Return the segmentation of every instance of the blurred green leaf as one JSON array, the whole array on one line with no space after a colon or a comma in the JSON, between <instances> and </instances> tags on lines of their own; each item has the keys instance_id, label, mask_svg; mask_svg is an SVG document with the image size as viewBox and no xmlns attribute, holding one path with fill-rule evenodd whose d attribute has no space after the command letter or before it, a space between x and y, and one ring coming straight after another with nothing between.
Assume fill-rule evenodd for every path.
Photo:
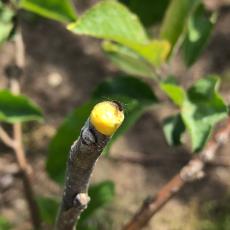
<instances>
[{"instance_id":1,"label":"blurred green leaf","mask_svg":"<svg viewBox=\"0 0 230 230\"><path fill-rule=\"evenodd\" d=\"M8 230L12 229L10 222L6 219L4 217L0 216L0 230Z\"/></svg>"},{"instance_id":2,"label":"blurred green leaf","mask_svg":"<svg viewBox=\"0 0 230 230\"><path fill-rule=\"evenodd\" d=\"M111 40L128 46L130 42L143 43L147 43L148 41L147 35L137 17L133 14L124 6L115 1L112 0L108 1L102 1L97 4L91 8L75 23L69 25L69 29L76 33L86 35L92 36L98 38Z\"/></svg>"},{"instance_id":3,"label":"blurred green leaf","mask_svg":"<svg viewBox=\"0 0 230 230\"><path fill-rule=\"evenodd\" d=\"M40 212L42 220L46 223L50 225L54 226L55 222L55 220L58 210L59 206L59 202L55 199L50 197L40 197L42 196L36 198L36 199Z\"/></svg>"},{"instance_id":4,"label":"blurred green leaf","mask_svg":"<svg viewBox=\"0 0 230 230\"><path fill-rule=\"evenodd\" d=\"M169 41L171 45L171 49L173 47L182 33L186 25L189 12L192 8L192 5L197 1L195 0L171 0L171 1L168 7L162 24L161 31L161 37Z\"/></svg>"},{"instance_id":5,"label":"blurred green leaf","mask_svg":"<svg viewBox=\"0 0 230 230\"><path fill-rule=\"evenodd\" d=\"M150 41L146 34L145 30L134 13L133 15L125 6L121 4L116 1L110 0L112 1L102 1L97 4L91 8L75 23L70 24L68 27L70 30L78 34L92 36L100 39L104 39L113 41L121 44L126 46L136 52L145 59L152 64L158 66L164 61L167 56L170 49L170 46L168 42L163 40L156 40Z\"/></svg>"},{"instance_id":6,"label":"blurred green leaf","mask_svg":"<svg viewBox=\"0 0 230 230\"><path fill-rule=\"evenodd\" d=\"M185 99L186 95L186 93L182 87L173 82L171 82L165 81L167 82L162 82L160 85L160 87L174 103L179 106L183 106L182 105Z\"/></svg>"},{"instance_id":7,"label":"blurred green leaf","mask_svg":"<svg viewBox=\"0 0 230 230\"><path fill-rule=\"evenodd\" d=\"M122 125L113 136L104 151L104 154L107 154L112 144L116 139L130 128L140 116L149 106L154 104L157 100L153 92L149 86L141 80L131 77L117 77L110 79L103 82L98 86L92 96L91 101L76 109L69 115L58 129L56 134L50 143L48 151L49 153L47 161L47 170L50 177L59 183L63 183L66 165L70 147L79 135L80 131L88 117L94 105L98 102L104 100L117 100L124 104L125 112L125 119Z\"/></svg>"},{"instance_id":8,"label":"blurred green leaf","mask_svg":"<svg viewBox=\"0 0 230 230\"><path fill-rule=\"evenodd\" d=\"M127 0L119 0L128 6L132 12L133 12L138 15L138 16L142 22L145 26L150 26L160 21L164 15L166 9L168 4L171 1L167 0Z\"/></svg>"},{"instance_id":9,"label":"blurred green leaf","mask_svg":"<svg viewBox=\"0 0 230 230\"><path fill-rule=\"evenodd\" d=\"M12 123L21 122L34 121L32 120L41 121L42 119L42 114L40 108L31 101L31 100L24 96L20 95L13 95L10 91L6 90L0 90L0 122L5 122Z\"/></svg>"},{"instance_id":10,"label":"blurred green leaf","mask_svg":"<svg viewBox=\"0 0 230 230\"><path fill-rule=\"evenodd\" d=\"M90 220L97 210L101 208L107 204L107 203L111 202L115 195L115 186L113 182L111 181L105 181L98 184L90 186L89 191L89 193L90 201L86 210L81 214L81 218L79 220L77 227L78 230L93 229L91 228L93 227L89 228L87 221Z\"/></svg>"},{"instance_id":11,"label":"blurred green leaf","mask_svg":"<svg viewBox=\"0 0 230 230\"><path fill-rule=\"evenodd\" d=\"M185 130L185 126L182 119L180 114L176 114L178 115L167 117L163 122L163 129L167 142L170 146L174 146L179 145L181 144L181 140L182 134L183 134Z\"/></svg>"},{"instance_id":12,"label":"blurred green leaf","mask_svg":"<svg viewBox=\"0 0 230 230\"><path fill-rule=\"evenodd\" d=\"M224 101L218 92L219 84L219 78L215 76L211 76L197 81L195 85L190 88L187 93L187 98L184 102L181 113L183 120L185 124L188 129L192 139L192 147L193 151L197 151L201 150L207 141L215 124L227 117L228 113L227 107L224 102Z\"/></svg>"},{"instance_id":13,"label":"blurred green leaf","mask_svg":"<svg viewBox=\"0 0 230 230\"><path fill-rule=\"evenodd\" d=\"M186 127L190 134L192 141L192 147L193 151L197 151L201 150L207 141L215 124L227 116L228 112L227 106L225 105L224 101L218 92L219 82L219 78L215 76L210 76L196 82L186 93L181 87L175 86L174 82L170 87L170 83L162 84L161 83L161 87L172 100L174 103L180 107L182 119Z\"/></svg>"},{"instance_id":14,"label":"blurred green leaf","mask_svg":"<svg viewBox=\"0 0 230 230\"><path fill-rule=\"evenodd\" d=\"M103 49L106 53L106 55L110 58L112 62L125 72L132 75L144 77L154 77L154 76L152 68L149 63L148 63L142 58L137 54L128 48L108 41L103 42Z\"/></svg>"},{"instance_id":15,"label":"blurred green leaf","mask_svg":"<svg viewBox=\"0 0 230 230\"><path fill-rule=\"evenodd\" d=\"M72 4L71 0L20 0L20 4L19 4L21 8L47 18L55 20L66 23L76 21L77 17L75 10Z\"/></svg>"},{"instance_id":16,"label":"blurred green leaf","mask_svg":"<svg viewBox=\"0 0 230 230\"><path fill-rule=\"evenodd\" d=\"M56 134L51 141L48 148L48 156L46 164L46 169L50 177L54 180L59 183L64 183L64 177L66 168L66 164L71 146L76 139L80 134L81 129L89 116L92 109L96 102L91 101L81 106L77 107L72 113L68 115L64 121L58 129Z\"/></svg>"},{"instance_id":17,"label":"blurred green leaf","mask_svg":"<svg viewBox=\"0 0 230 230\"><path fill-rule=\"evenodd\" d=\"M9 38L14 26L13 21L13 19L15 15L13 11L9 7L5 5L1 2L0 3L0 45L4 42Z\"/></svg>"},{"instance_id":18,"label":"blurred green leaf","mask_svg":"<svg viewBox=\"0 0 230 230\"><path fill-rule=\"evenodd\" d=\"M185 40L182 46L182 48L184 60L187 65L187 66L191 66L197 59L202 52L205 47L212 32L217 18L217 12L211 13L206 10L205 11L204 5L200 3L196 8L192 15L189 17L188 24L188 29Z\"/></svg>"},{"instance_id":19,"label":"blurred green leaf","mask_svg":"<svg viewBox=\"0 0 230 230\"><path fill-rule=\"evenodd\" d=\"M134 43L130 42L129 47L135 51L146 60L151 64L157 67L159 67L166 59L169 53L170 49L170 44L168 41L164 40L152 40L146 44L142 44Z\"/></svg>"}]
</instances>

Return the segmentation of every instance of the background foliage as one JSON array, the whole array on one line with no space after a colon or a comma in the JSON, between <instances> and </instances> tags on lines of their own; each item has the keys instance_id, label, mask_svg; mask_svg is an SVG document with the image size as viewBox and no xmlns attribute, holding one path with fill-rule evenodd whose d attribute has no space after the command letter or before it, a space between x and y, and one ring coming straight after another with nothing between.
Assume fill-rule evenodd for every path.
<instances>
[{"instance_id":1,"label":"background foliage","mask_svg":"<svg viewBox=\"0 0 230 230\"><path fill-rule=\"evenodd\" d=\"M74 109L63 121L49 145L46 167L47 173L54 181L62 185L64 181L66 163L69 148L78 135L94 104L99 101L106 99L120 101L124 105L126 116L124 123L119 130L112 138L104 152L107 157L112 144L131 127L135 124L138 118L157 103L163 103L156 96L151 85L153 81L156 88L168 97L177 110L176 114L169 114L162 124L167 142L171 145L180 145L183 141L182 137L187 130L191 139L192 152L198 152L203 148L216 124L228 116L228 109L219 92L220 79L217 75L205 76L199 76L203 79L194 82L190 87L185 88L176 80L178 76L172 76L171 71L163 72L164 66L169 65L179 52L184 63L188 69L197 61L207 44L217 20L217 12L209 12L200 0L159 0L155 1L147 0L123 0L119 1L111 0L100 1L83 13L79 14L70 0L21 0L16 6L21 10L27 11L62 23L70 32L80 36L89 36L101 40L101 48L105 54L122 73L106 80L97 85L88 102ZM42 121L42 113L40 108L28 98L22 95L16 96L5 90L0 90L0 121L10 123L36 121ZM96 210L112 200L115 193L114 183L105 181L91 187L89 193L92 201L87 209L83 214L79 224L79 229L95 229L89 220ZM0 2L0 44L11 38L15 25L15 18L19 15L8 5ZM41 211L43 220L47 223L53 225L59 202L55 198L38 197L37 201ZM4 229L8 229L9 225L5 221L0 219L0 225ZM141 78L150 80L151 84Z\"/></svg>"}]
</instances>

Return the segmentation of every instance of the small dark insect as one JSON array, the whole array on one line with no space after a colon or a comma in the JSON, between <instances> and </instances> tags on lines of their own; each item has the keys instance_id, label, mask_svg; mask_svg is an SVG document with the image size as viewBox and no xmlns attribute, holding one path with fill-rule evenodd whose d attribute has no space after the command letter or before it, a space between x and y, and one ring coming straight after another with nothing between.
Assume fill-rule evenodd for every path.
<instances>
[{"instance_id":1,"label":"small dark insect","mask_svg":"<svg viewBox=\"0 0 230 230\"><path fill-rule=\"evenodd\" d=\"M119 111L123 111L124 110L123 107L122 103L116 100L112 100L112 102L114 102L118 107Z\"/></svg>"}]
</instances>

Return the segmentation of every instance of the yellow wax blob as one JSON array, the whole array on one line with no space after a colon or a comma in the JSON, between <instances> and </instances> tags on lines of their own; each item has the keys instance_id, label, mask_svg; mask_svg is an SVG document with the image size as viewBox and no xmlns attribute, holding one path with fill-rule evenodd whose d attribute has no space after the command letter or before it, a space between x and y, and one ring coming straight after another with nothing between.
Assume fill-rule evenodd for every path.
<instances>
[{"instance_id":1,"label":"yellow wax blob","mask_svg":"<svg viewBox=\"0 0 230 230\"><path fill-rule=\"evenodd\" d=\"M124 119L124 114L122 110L119 105L114 102L110 101L105 101L95 105L91 113L90 117L90 121L92 125L96 128L96 130L105 135L110 136L119 128L122 123Z\"/></svg>"}]
</instances>

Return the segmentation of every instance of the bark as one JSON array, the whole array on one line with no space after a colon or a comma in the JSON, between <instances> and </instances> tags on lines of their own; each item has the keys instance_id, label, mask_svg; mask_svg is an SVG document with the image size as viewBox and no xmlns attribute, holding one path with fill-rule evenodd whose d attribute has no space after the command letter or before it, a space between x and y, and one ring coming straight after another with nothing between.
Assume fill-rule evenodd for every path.
<instances>
[{"instance_id":1,"label":"bark","mask_svg":"<svg viewBox=\"0 0 230 230\"><path fill-rule=\"evenodd\" d=\"M69 159L67 165L67 170L66 174L64 191L63 196L61 207L57 219L56 226L56 230L72 230L75 226L76 221L80 216L81 212L86 208L88 203L90 199L87 194L88 187L90 178L94 167L97 160L101 154L109 139L109 137L98 132L88 120L85 125L82 129L81 134L79 138L72 146L69 155Z\"/></svg>"}]
</instances>

